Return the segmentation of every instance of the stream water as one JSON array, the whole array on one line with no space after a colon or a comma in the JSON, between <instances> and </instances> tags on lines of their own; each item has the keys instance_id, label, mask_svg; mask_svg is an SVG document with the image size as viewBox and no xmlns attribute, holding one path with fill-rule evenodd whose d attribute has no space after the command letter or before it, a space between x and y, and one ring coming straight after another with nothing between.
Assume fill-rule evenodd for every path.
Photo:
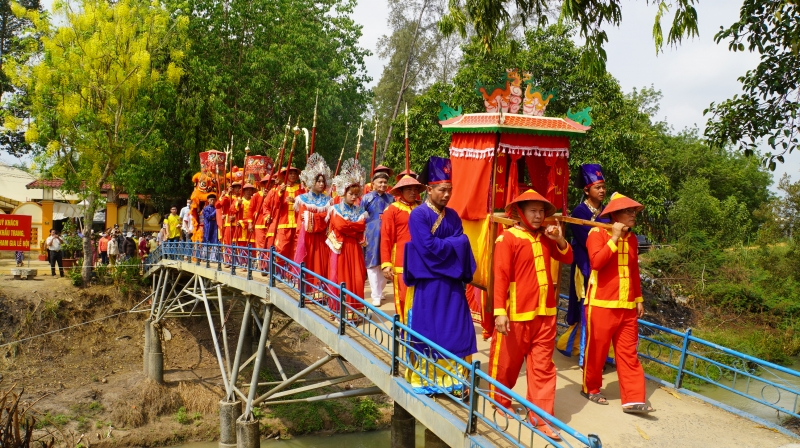
<instances>
[{"instance_id":1,"label":"stream water","mask_svg":"<svg viewBox=\"0 0 800 448\"><path fill-rule=\"evenodd\" d=\"M382 430L378 431L330 435L326 436L316 435L294 437L289 440L262 440L261 446L265 448L339 448L343 447L352 448L367 448L386 447L390 446L391 430ZM218 442L199 442L181 445L174 448L218 448ZM417 424L416 435L416 447L424 447L424 427Z\"/></svg>"},{"instance_id":2,"label":"stream water","mask_svg":"<svg viewBox=\"0 0 800 448\"><path fill-rule=\"evenodd\" d=\"M699 393L707 397L774 423L780 423L777 411L747 398L713 385L704 385L699 387ZM784 391L780 391L775 387L757 380L751 380L749 386L746 379L739 377L735 384L730 380L721 380L720 383L745 393L749 387L749 394L766 401L775 403L783 408L792 409L795 405L796 395ZM798 377L775 371L761 371L759 377L784 385L795 390L800 389L800 381ZM800 359L796 359L793 365L787 367L794 370L800 370ZM787 416L784 414L780 414L781 419Z\"/></svg>"}]
</instances>

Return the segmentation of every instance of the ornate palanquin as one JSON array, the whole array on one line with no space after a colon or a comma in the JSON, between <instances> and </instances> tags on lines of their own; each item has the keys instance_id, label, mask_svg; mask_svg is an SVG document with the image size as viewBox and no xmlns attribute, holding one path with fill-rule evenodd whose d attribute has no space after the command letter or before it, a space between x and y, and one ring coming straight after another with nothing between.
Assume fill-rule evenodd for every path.
<instances>
[{"instance_id":1,"label":"ornate palanquin","mask_svg":"<svg viewBox=\"0 0 800 448\"><path fill-rule=\"evenodd\" d=\"M568 213L567 194L569 179L568 161L571 138L582 136L590 129L589 108L564 118L542 116L549 100L555 97L555 91L547 92L546 101L538 101L540 95L529 104L529 92L539 93L542 89L528 87L525 94L523 114L507 113L520 110L513 95L521 93L521 89L513 89L514 80L520 79L513 70L509 70L505 80L507 88L503 88L502 83L494 88L493 94L487 94L484 85L476 88L483 96L488 113L461 114L461 108L455 110L443 103L438 119L443 131L451 133L450 157L452 164L453 194L448 206L454 209L462 219L464 230L471 242L478 267L474 277L473 285L490 293L488 300L484 300L484 309L491 300L491 263L495 238L502 222L509 222L500 216L506 204L519 194L531 188L542 194L564 214ZM510 92L510 99L505 96L505 92Z\"/></svg>"}]
</instances>

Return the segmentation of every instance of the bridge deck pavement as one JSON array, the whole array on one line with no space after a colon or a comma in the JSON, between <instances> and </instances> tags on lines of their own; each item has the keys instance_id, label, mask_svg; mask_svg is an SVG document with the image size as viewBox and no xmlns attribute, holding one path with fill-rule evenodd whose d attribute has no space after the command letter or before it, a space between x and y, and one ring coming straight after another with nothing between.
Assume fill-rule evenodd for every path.
<instances>
[{"instance_id":1,"label":"bridge deck pavement","mask_svg":"<svg viewBox=\"0 0 800 448\"><path fill-rule=\"evenodd\" d=\"M604 376L604 392L610 403L607 407L590 402L580 395L582 374L574 358L567 358L556 352L554 359L557 368L556 417L584 434L599 434L604 447L779 447L797 442L797 440L744 418L688 396L669 391L653 381L647 381L647 400L657 411L645 417L622 413L619 395L619 387L615 370L611 368ZM348 335L365 347L370 354L379 360L388 363L390 356L373 345L363 336L349 330ZM480 326L475 324L478 343L478 351L473 360L479 360L484 371L488 369L489 342L482 339ZM437 404L465 420L467 413L462 407L448 399L435 399ZM394 314L393 291L390 283L384 290L384 298L380 309L390 315ZM478 424L478 433L498 446L506 445L497 435L488 431L485 425ZM526 371L523 365L514 391L524 396L526 389ZM327 314L318 307L312 305L307 308L327 323ZM238 271L233 283L240 284L245 274ZM254 281L266 283L266 278L254 273ZM535 446L544 446L543 439L537 439ZM365 296L370 297L370 289L367 283ZM280 287L284 292L291 293L285 287Z\"/></svg>"}]
</instances>

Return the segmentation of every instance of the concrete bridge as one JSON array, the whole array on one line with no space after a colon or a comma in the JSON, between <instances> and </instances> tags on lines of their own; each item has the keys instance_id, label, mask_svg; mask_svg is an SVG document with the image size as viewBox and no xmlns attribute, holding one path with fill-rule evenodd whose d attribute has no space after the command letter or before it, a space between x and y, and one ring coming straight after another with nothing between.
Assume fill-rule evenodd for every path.
<instances>
[{"instance_id":1,"label":"concrete bridge","mask_svg":"<svg viewBox=\"0 0 800 448\"><path fill-rule=\"evenodd\" d=\"M580 396L581 373L573 360L556 354L554 359L559 372L554 419L523 398L525 394L524 368L514 391L499 385L498 390L512 398L512 409L503 415L495 412L488 384L496 384L486 371L490 344L478 337L479 352L470 365L430 343L459 373L436 369L417 373L447 376L462 394L416 395L402 374L415 366L408 362L407 352L426 358L406 336L414 332L397 321L391 301L380 308L291 262L270 251L246 250L218 245L202 247L186 243L166 243L148 258L146 272L153 284L150 302L133 311L149 313L146 327L144 370L152 379L163 382L163 356L158 328L162 319L191 316L207 318L227 398L220 403L220 446L258 447L258 423L253 414L254 406L340 398L383 393L393 400L392 446L413 448L415 421L426 426L426 446L477 447L506 446L759 446L781 446L796 442L796 436L772 422L755 418L664 381L647 381L648 400L658 411L645 417L624 414L620 406L618 384L613 370L605 375L605 391L611 406L599 406ZM286 315L327 345L329 354L293 376L287 376L270 341L288 327L273 328L272 319L276 314ZM659 337L644 336L643 358L681 369L677 377L697 375L697 354L683 347L682 356L672 354L677 347L667 336ZM772 407L794 417L797 410L798 383L777 383L779 398ZM308 374L328 363L339 363L342 375L310 380ZM270 357L282 380L263 383L257 374ZM321 389L366 378L374 385L331 393ZM552 441L534 427L545 419L564 440ZM229 340L224 328L233 314L239 318L238 338ZM363 312L346 305L348 294L363 304ZM317 391L319 396L296 398L295 393ZM759 381L754 368L746 388ZM348 313L356 313L356 319L348 319ZM658 343L658 354L650 349Z\"/></svg>"}]
</instances>

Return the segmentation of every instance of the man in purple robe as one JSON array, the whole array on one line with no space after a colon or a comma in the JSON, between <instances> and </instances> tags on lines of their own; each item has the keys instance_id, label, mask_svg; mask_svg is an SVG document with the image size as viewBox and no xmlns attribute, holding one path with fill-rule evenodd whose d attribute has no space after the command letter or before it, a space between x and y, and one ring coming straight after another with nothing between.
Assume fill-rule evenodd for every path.
<instances>
[{"instance_id":1,"label":"man in purple robe","mask_svg":"<svg viewBox=\"0 0 800 448\"><path fill-rule=\"evenodd\" d=\"M216 195L212 193L207 198L207 204L203 209L201 213L204 227L202 239L202 244L218 244L218 229L216 215L217 212L215 207ZM205 247L204 252L212 255L208 258L212 261L216 261L216 253L214 249L207 247Z\"/></svg>"},{"instance_id":2,"label":"man in purple robe","mask_svg":"<svg viewBox=\"0 0 800 448\"><path fill-rule=\"evenodd\" d=\"M411 329L458 357L468 358L477 351L476 335L465 291L465 285L472 280L476 265L467 236L463 232L461 220L454 210L446 207L452 192L451 174L452 168L449 159L432 157L425 172L421 176L427 185L427 197L424 203L413 210L409 218L410 242L405 245L403 278L409 288L413 288L413 299L408 316L409 325ZM453 370L451 362L449 369L440 354L412 336L413 347L438 364L436 369L425 367L425 361L417 359L416 364L420 373L428 378L407 373L406 377L411 382L415 392L429 394L447 392L458 394L462 386L446 373L438 372L434 375L433 370L447 369L454 375L462 374Z\"/></svg>"},{"instance_id":3,"label":"man in purple robe","mask_svg":"<svg viewBox=\"0 0 800 448\"><path fill-rule=\"evenodd\" d=\"M570 291L568 311L566 317L567 324L571 326L563 336L558 348L564 355L571 356L576 342L579 342L580 351L579 358L579 366L583 366L584 351L586 341L585 294L591 272L586 244L588 234L592 227L578 224L569 224L573 237L571 243L574 256L574 263L571 268L570 277ZM583 201L573 209L571 216L580 219L607 223L611 221L606 217L599 217L603 209L602 201L605 199L606 189L602 167L598 164L585 164L581 166L577 186L584 191Z\"/></svg>"}]
</instances>

